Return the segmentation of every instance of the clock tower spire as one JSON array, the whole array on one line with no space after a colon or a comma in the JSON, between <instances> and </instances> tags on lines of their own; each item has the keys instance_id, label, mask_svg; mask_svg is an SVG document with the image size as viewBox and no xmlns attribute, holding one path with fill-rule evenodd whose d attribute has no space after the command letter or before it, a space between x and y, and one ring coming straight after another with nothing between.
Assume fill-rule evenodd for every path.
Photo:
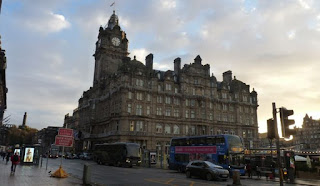
<instances>
[{"instance_id":1,"label":"clock tower spire","mask_svg":"<svg viewBox=\"0 0 320 186\"><path fill-rule=\"evenodd\" d=\"M95 58L94 85L100 83L101 79L105 79L109 76L117 72L118 68L121 64L123 59L129 55L128 48L128 39L126 38L126 34L120 27L119 23L119 19L114 10L112 15L111 15L109 20L105 27L101 26L99 30L98 39L96 43L96 48L94 56Z\"/></svg>"}]
</instances>

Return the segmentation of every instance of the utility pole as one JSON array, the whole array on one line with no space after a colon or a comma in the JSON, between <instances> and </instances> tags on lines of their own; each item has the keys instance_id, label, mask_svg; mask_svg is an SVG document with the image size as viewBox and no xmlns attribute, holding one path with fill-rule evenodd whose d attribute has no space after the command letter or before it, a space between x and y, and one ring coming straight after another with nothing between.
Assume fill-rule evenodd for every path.
<instances>
[{"instance_id":1,"label":"utility pole","mask_svg":"<svg viewBox=\"0 0 320 186\"><path fill-rule=\"evenodd\" d=\"M279 172L278 170L279 174L280 182L280 186L283 186L283 179L282 166L280 158L281 158L280 155L280 150L279 139L279 135L277 123L277 112L275 103L273 101L272 105L273 109L273 118L275 125L274 125L276 129L276 138L277 154L277 161Z\"/></svg>"}]
</instances>

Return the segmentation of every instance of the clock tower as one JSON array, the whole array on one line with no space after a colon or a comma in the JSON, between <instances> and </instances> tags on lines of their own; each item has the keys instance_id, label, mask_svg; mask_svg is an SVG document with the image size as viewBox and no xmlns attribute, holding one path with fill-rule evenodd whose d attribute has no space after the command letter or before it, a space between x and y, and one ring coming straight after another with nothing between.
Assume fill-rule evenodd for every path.
<instances>
[{"instance_id":1,"label":"clock tower","mask_svg":"<svg viewBox=\"0 0 320 186\"><path fill-rule=\"evenodd\" d=\"M110 18L107 25L103 28L101 25L99 32L98 39L96 43L96 48L94 56L95 58L94 85L98 83L103 79L117 72L118 68L121 64L123 59L129 55L128 50L128 40L126 37L126 32L122 31L119 25L119 21L118 17L115 13L114 11Z\"/></svg>"}]
</instances>

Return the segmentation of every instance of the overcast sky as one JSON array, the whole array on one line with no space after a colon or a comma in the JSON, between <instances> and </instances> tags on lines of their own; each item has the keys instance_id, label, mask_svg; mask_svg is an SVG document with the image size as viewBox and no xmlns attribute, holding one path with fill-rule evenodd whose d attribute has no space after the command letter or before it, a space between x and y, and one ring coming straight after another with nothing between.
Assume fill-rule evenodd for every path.
<instances>
[{"instance_id":1,"label":"overcast sky","mask_svg":"<svg viewBox=\"0 0 320 186\"><path fill-rule=\"evenodd\" d=\"M0 33L2 37L2 48L6 50L7 64L7 109L5 113L10 119L9 123L21 125L24 113L28 112L27 125L39 129L49 126L63 126L64 114L71 113L77 106L82 93L92 87L94 68L94 60L93 55L100 25L105 26L115 7L121 28L128 34L130 58L136 55L138 60L144 62L145 56L154 53L154 68L160 70L173 70L173 60L177 57L181 57L182 65L191 63L197 55L201 56L203 64L210 64L210 71L222 82L222 72L230 70L237 79L249 85L257 91L259 104L258 110L259 132L266 132L266 120L272 117L272 102L276 102L277 107L283 106L293 110L297 126L301 126L303 117L307 114L318 120L320 116L320 90L319 85L320 73L320 1L304 0L290 0L286 1L272 0L259 1L233 0L224 1L202 0L117 0L115 6L109 7L115 0L4 0L0 17Z\"/></svg>"}]
</instances>

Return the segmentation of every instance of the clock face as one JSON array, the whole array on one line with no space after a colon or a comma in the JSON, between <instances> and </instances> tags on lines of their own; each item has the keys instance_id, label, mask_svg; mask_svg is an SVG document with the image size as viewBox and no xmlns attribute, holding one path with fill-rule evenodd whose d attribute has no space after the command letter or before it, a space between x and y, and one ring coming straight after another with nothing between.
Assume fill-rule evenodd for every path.
<instances>
[{"instance_id":1,"label":"clock face","mask_svg":"<svg viewBox=\"0 0 320 186\"><path fill-rule=\"evenodd\" d=\"M120 39L116 37L113 37L112 40L112 44L115 46L119 46L120 44Z\"/></svg>"}]
</instances>

